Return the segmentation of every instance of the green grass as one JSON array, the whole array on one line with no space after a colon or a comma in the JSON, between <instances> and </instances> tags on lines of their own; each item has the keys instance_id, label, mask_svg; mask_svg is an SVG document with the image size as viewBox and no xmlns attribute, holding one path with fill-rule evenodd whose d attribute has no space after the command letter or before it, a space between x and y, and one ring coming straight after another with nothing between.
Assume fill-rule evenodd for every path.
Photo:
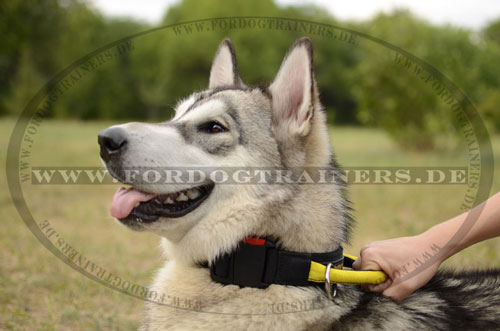
<instances>
[{"instance_id":1,"label":"green grass","mask_svg":"<svg viewBox=\"0 0 500 331\"><path fill-rule=\"evenodd\" d=\"M11 202L4 171L0 177L0 275L0 328L34 330L73 329L131 330L137 328L140 322L143 302L103 287L65 265L40 244L24 224ZM108 208L115 186L38 186L26 188L28 205L37 220L47 219L62 237L81 253L112 272L143 285L147 285L161 262L158 238L151 234L135 233L120 226L108 215ZM443 185L354 185L348 190L355 209L354 216L358 220L348 252L356 255L362 246L371 241L416 234L459 213L459 206L465 190L463 186ZM401 150L380 130L357 128L331 128L332 141L341 164L345 166L420 165L436 166L467 165L465 151L419 153ZM43 166L100 166L95 135L110 122L47 121L42 124L33 149L32 164ZM446 264L459 267L486 267L499 265L500 238L477 244L452 258ZM0 162L4 168L7 145L15 121L3 118L0 122ZM493 141L497 163L496 174L500 174L500 136L494 136ZM495 192L500 190L500 179L497 175L493 188Z\"/></svg>"}]
</instances>

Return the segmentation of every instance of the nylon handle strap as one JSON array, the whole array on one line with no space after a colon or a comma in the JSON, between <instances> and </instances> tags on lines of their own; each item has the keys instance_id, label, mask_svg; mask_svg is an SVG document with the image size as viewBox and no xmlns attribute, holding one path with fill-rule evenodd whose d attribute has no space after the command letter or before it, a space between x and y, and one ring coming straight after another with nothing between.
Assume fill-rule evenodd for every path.
<instances>
[{"instance_id":1,"label":"nylon handle strap","mask_svg":"<svg viewBox=\"0 0 500 331\"><path fill-rule=\"evenodd\" d=\"M353 285L378 284L383 283L387 279L387 275L382 271L359 271L351 270L333 269L330 270L330 282L338 284ZM319 283L325 283L326 266L317 262L311 261L311 264L308 279L309 281ZM355 261L358 258L345 254L343 255Z\"/></svg>"}]
</instances>

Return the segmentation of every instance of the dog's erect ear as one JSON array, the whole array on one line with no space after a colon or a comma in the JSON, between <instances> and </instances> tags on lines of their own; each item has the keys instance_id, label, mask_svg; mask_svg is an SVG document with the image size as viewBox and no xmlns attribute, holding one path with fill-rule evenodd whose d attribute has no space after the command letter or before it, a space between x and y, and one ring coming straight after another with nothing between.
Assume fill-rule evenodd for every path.
<instances>
[{"instance_id":1,"label":"dog's erect ear","mask_svg":"<svg viewBox=\"0 0 500 331\"><path fill-rule=\"evenodd\" d=\"M222 86L229 86L233 85L242 86L244 85L239 75L235 51L232 43L227 37L220 44L215 56L211 69L209 83L209 87L210 89Z\"/></svg>"},{"instance_id":2,"label":"dog's erect ear","mask_svg":"<svg viewBox=\"0 0 500 331\"><path fill-rule=\"evenodd\" d=\"M269 88L272 97L273 117L275 125L288 129L287 134L304 136L308 134L314 109L313 96L315 85L313 70L313 61L312 44L310 38L301 38L294 43L284 60L277 75Z\"/></svg>"}]
</instances>

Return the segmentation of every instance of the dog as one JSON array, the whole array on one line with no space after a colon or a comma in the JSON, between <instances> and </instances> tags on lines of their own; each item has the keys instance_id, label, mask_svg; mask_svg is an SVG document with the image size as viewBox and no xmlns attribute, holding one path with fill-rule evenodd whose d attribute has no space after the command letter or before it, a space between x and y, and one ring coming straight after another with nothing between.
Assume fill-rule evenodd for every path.
<instances>
[{"instance_id":1,"label":"dog","mask_svg":"<svg viewBox=\"0 0 500 331\"><path fill-rule=\"evenodd\" d=\"M195 184L181 180L152 182L126 169L178 168L183 169L293 169L327 169L334 174L341 173L329 141L325 113L321 106L313 69L313 50L310 38L301 38L295 42L284 59L276 76L269 86L248 87L240 77L234 47L229 39L222 41L216 53L210 72L208 90L194 93L177 104L174 117L168 121L156 124L134 122L110 127L98 134L101 157L111 175L131 188L118 190L113 199L110 212L119 222L135 231L151 231L161 236L166 263L158 272L150 290L163 299L147 303L142 330L237 330L241 329L286 330L417 330L500 329L500 277L497 271L450 273L438 273L427 285L399 303L375 293L364 292L359 286L338 285L334 297L330 300L323 286L297 286L275 283L253 286L214 281L214 267L222 257L239 250L245 238L272 238L269 242L284 252L297 252L302 256L338 250L348 240L353 221L349 215L350 207L342 180L329 185L304 185L295 181L275 182L257 181L249 184L223 183L207 176ZM238 260L244 269L246 261L240 253ZM252 274L254 267L245 269Z\"/></svg>"}]
</instances>

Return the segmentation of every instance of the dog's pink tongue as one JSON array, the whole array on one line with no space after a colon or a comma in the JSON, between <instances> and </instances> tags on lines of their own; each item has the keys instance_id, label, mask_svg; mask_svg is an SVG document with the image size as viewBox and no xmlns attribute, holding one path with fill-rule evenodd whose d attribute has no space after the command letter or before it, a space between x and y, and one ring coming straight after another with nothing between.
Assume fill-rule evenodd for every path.
<instances>
[{"instance_id":1,"label":"dog's pink tongue","mask_svg":"<svg viewBox=\"0 0 500 331\"><path fill-rule=\"evenodd\" d=\"M121 219L127 217L131 212L137 203L138 202L142 202L150 200L156 195L152 194L149 194L138 191L131 188L127 189L123 187L118 189L113 198L110 209L111 215L116 218Z\"/></svg>"}]
</instances>

